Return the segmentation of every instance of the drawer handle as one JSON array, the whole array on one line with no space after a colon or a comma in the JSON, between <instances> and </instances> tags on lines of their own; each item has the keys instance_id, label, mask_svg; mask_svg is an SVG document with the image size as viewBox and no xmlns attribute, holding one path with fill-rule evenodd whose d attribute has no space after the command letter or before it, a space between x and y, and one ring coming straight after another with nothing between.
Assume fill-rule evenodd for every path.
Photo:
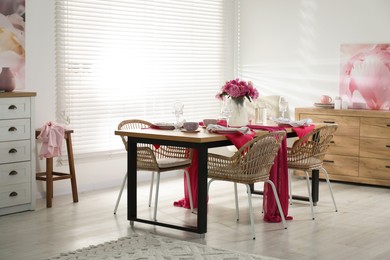
<instances>
[{"instance_id":1,"label":"drawer handle","mask_svg":"<svg viewBox=\"0 0 390 260\"><path fill-rule=\"evenodd\" d=\"M323 160L323 162L330 163L334 163L334 161L332 160Z\"/></svg>"},{"instance_id":2,"label":"drawer handle","mask_svg":"<svg viewBox=\"0 0 390 260\"><path fill-rule=\"evenodd\" d=\"M12 153L17 153L17 150L14 148L10 149L9 151L10 155Z\"/></svg>"},{"instance_id":3,"label":"drawer handle","mask_svg":"<svg viewBox=\"0 0 390 260\"><path fill-rule=\"evenodd\" d=\"M17 131L17 128L15 127L11 127L7 130L10 132L13 132Z\"/></svg>"},{"instance_id":4,"label":"drawer handle","mask_svg":"<svg viewBox=\"0 0 390 260\"><path fill-rule=\"evenodd\" d=\"M335 121L323 121L323 123L335 124Z\"/></svg>"},{"instance_id":5,"label":"drawer handle","mask_svg":"<svg viewBox=\"0 0 390 260\"><path fill-rule=\"evenodd\" d=\"M334 141L330 141L330 143L334 144L336 142Z\"/></svg>"},{"instance_id":6,"label":"drawer handle","mask_svg":"<svg viewBox=\"0 0 390 260\"><path fill-rule=\"evenodd\" d=\"M384 167L390 169L390 166L386 166Z\"/></svg>"},{"instance_id":7,"label":"drawer handle","mask_svg":"<svg viewBox=\"0 0 390 260\"><path fill-rule=\"evenodd\" d=\"M14 176L18 174L18 172L14 170L12 170L9 174L10 176Z\"/></svg>"},{"instance_id":8,"label":"drawer handle","mask_svg":"<svg viewBox=\"0 0 390 260\"><path fill-rule=\"evenodd\" d=\"M16 110L17 108L17 106L13 105L11 105L7 108L10 110Z\"/></svg>"},{"instance_id":9,"label":"drawer handle","mask_svg":"<svg viewBox=\"0 0 390 260\"><path fill-rule=\"evenodd\" d=\"M388 127L390 127L390 124L385 125Z\"/></svg>"},{"instance_id":10,"label":"drawer handle","mask_svg":"<svg viewBox=\"0 0 390 260\"><path fill-rule=\"evenodd\" d=\"M9 197L14 197L18 196L18 193L16 192L11 192L9 195Z\"/></svg>"},{"instance_id":11,"label":"drawer handle","mask_svg":"<svg viewBox=\"0 0 390 260\"><path fill-rule=\"evenodd\" d=\"M390 148L390 145L386 145L386 148Z\"/></svg>"}]
</instances>

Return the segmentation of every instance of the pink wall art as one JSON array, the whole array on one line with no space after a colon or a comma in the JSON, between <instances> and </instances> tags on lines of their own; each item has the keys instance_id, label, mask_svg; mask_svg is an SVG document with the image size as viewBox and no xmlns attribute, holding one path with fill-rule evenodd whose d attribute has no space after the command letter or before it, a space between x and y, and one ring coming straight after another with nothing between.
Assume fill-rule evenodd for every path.
<instances>
[{"instance_id":1,"label":"pink wall art","mask_svg":"<svg viewBox=\"0 0 390 260\"><path fill-rule=\"evenodd\" d=\"M382 110L390 110L390 44L343 44L341 47L341 61L340 84L340 95L344 101L348 101L348 108Z\"/></svg>"},{"instance_id":2,"label":"pink wall art","mask_svg":"<svg viewBox=\"0 0 390 260\"><path fill-rule=\"evenodd\" d=\"M0 0L0 67L2 74L0 72L0 90L10 91L13 87L9 85L11 81L15 89L25 89L25 0ZM12 78L10 79L10 74Z\"/></svg>"}]
</instances>

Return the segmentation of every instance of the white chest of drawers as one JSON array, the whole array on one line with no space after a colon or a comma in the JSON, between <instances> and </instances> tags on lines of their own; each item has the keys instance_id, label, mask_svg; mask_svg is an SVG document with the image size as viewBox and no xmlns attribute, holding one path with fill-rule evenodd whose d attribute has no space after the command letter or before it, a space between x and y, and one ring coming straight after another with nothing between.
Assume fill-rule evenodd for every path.
<instances>
[{"instance_id":1,"label":"white chest of drawers","mask_svg":"<svg viewBox=\"0 0 390 260\"><path fill-rule=\"evenodd\" d=\"M0 93L0 215L3 215L23 211L35 209L35 149L34 104L36 93L32 92L7 92L5 93Z\"/></svg>"}]
</instances>

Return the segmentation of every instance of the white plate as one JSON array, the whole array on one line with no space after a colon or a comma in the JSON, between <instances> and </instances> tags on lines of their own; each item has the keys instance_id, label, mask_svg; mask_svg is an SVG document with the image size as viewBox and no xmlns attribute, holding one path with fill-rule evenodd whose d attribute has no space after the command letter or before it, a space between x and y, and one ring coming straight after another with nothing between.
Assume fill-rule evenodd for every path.
<instances>
[{"instance_id":1,"label":"white plate","mask_svg":"<svg viewBox=\"0 0 390 260\"><path fill-rule=\"evenodd\" d=\"M314 104L316 107L329 108L334 108L334 103L314 103Z\"/></svg>"}]
</instances>

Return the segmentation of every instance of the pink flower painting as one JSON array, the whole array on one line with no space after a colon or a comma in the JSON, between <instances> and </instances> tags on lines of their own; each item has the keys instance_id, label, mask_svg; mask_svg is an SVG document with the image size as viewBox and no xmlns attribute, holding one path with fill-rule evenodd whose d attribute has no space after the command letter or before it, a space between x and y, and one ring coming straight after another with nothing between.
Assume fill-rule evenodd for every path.
<instances>
[{"instance_id":1,"label":"pink flower painting","mask_svg":"<svg viewBox=\"0 0 390 260\"><path fill-rule=\"evenodd\" d=\"M340 87L340 94L343 100L348 100L349 108L361 108L379 110L390 110L390 44L346 44L341 46L341 64Z\"/></svg>"}]
</instances>

